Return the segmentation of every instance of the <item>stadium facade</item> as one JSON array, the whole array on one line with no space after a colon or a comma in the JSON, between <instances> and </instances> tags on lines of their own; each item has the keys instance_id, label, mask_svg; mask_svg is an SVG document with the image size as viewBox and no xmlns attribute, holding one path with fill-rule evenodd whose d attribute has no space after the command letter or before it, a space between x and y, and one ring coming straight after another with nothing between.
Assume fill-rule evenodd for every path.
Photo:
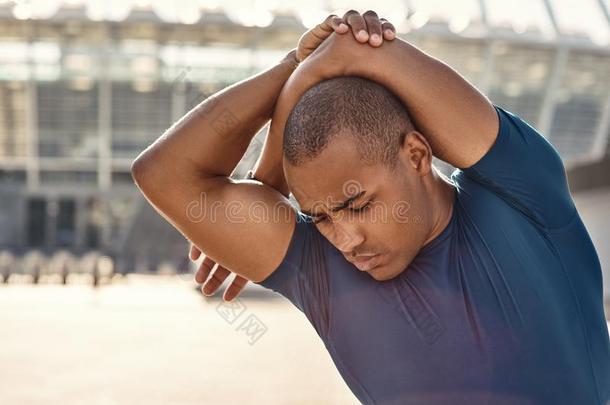
<instances>
[{"instance_id":1,"label":"stadium facade","mask_svg":"<svg viewBox=\"0 0 610 405\"><path fill-rule=\"evenodd\" d=\"M256 8L246 6L256 2L168 1L0 1L0 248L18 253L34 248L50 252L63 248L76 253L94 249L115 257L122 271L154 269L164 261L183 271L187 246L183 238L149 207L134 187L129 171L132 159L184 113L211 94L274 63L293 47L306 27L321 20L330 10L347 7L354 2L312 1L306 7L293 2L261 2ZM608 0L514 1L479 0L451 2L447 1L378 1L373 8L396 24L400 35L455 68L496 103L520 115L538 129L558 148L568 168L607 160L610 119L610 18ZM234 175L241 176L252 166L266 133L261 130Z\"/></svg>"}]
</instances>

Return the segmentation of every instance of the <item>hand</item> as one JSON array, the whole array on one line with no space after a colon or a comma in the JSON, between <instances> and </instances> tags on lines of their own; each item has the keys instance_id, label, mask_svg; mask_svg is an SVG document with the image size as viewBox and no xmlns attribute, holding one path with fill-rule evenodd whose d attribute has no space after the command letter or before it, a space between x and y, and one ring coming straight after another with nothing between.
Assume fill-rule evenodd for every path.
<instances>
[{"instance_id":1,"label":"hand","mask_svg":"<svg viewBox=\"0 0 610 405\"><path fill-rule=\"evenodd\" d=\"M202 293L207 296L213 295L224 281L232 272L221 266L215 262L210 258L206 256L200 265L195 276L196 283L203 284ZM239 295L247 283L248 280L236 274L234 279L224 293L222 298L226 301L230 301ZM192 243L189 252L189 257L192 261L196 261L200 257L202 252ZM215 270L212 272L213 267L216 266ZM211 272L212 276L208 278Z\"/></svg>"},{"instance_id":2,"label":"hand","mask_svg":"<svg viewBox=\"0 0 610 405\"><path fill-rule=\"evenodd\" d=\"M388 52L396 38L394 26L385 19L379 19L374 11L368 11L361 16L357 11L350 10L339 20L334 15L330 15L322 24L304 34L299 44L306 39L313 45L304 49L310 50L305 61L299 64L284 86L278 98L270 125L268 138L281 140L288 115L303 94L310 88L321 81L335 77L346 76L358 76L369 78L366 72L377 70L373 62L380 53ZM340 20L346 22L351 28L352 36L342 34L350 31L340 28L337 24ZM374 35L379 35L383 31L383 38L389 41L386 46L381 47L382 43ZM371 46L359 46L370 41L374 42ZM367 31L365 35L360 34L365 27ZM337 30L328 27L333 25L337 25Z\"/></svg>"},{"instance_id":3,"label":"hand","mask_svg":"<svg viewBox=\"0 0 610 405\"><path fill-rule=\"evenodd\" d=\"M294 104L307 89L321 81L335 77L346 76L355 76L368 77L367 73L378 70L374 65L382 54L387 54L394 45L396 36L394 26L384 18L379 18L375 12L370 10L361 15L356 10L349 10L341 19L331 14L324 22L318 26L320 31L310 30L318 39L317 46L308 56L304 63L299 63L295 70L284 86L279 98L286 100L285 93L294 93ZM340 21L339 25L345 25L350 26L348 30L343 29L331 30L327 28L329 24L336 24ZM323 39L318 38L319 32L328 32ZM382 33L386 43L383 47ZM342 35L351 31L352 35ZM372 46L359 46L367 43ZM275 114L275 119L279 116Z\"/></svg>"},{"instance_id":4,"label":"hand","mask_svg":"<svg viewBox=\"0 0 610 405\"><path fill-rule=\"evenodd\" d=\"M361 16L356 10L350 10L341 18L333 14L329 15L322 23L304 33L299 40L295 57L297 62L301 62L317 48L327 38L334 32L338 34L344 34L348 32L350 26L356 40L362 43L368 42L371 46L376 47L381 46L384 39L390 41L395 38L395 29L393 25L383 18L379 19L376 13L369 10Z\"/></svg>"},{"instance_id":5,"label":"hand","mask_svg":"<svg viewBox=\"0 0 610 405\"><path fill-rule=\"evenodd\" d=\"M362 14L354 10L349 10L344 15L341 20L348 25L349 25L354 36L357 41L363 43L368 43L374 47L382 46L383 39L390 41L396 38L396 34L395 27L384 18L379 18L375 11L369 10Z\"/></svg>"}]
</instances>

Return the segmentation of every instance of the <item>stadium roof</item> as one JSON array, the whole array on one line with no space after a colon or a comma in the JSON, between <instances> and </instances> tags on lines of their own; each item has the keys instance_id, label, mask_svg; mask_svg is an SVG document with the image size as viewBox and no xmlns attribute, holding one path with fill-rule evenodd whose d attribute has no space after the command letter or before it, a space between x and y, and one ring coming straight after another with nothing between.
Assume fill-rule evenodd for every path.
<instances>
[{"instance_id":1,"label":"stadium roof","mask_svg":"<svg viewBox=\"0 0 610 405\"><path fill-rule=\"evenodd\" d=\"M352 7L362 12L370 8L395 23L399 32L440 30L464 36L483 37L495 34L502 34L552 42L570 42L604 48L610 46L610 0L409 0L379 0L373 1L351 0L309 0L305 2L293 0L69 0L0 0L0 19L39 20L59 20L76 19L96 21L146 21L175 24L204 24L209 22L235 24L247 27L265 27L278 24L311 27L332 12L339 14Z\"/></svg>"}]
</instances>

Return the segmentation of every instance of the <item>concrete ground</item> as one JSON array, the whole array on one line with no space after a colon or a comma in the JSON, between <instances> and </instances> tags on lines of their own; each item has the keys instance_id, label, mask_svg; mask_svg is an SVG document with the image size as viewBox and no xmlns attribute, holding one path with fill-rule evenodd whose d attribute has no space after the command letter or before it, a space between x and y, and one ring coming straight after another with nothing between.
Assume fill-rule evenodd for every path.
<instances>
[{"instance_id":1,"label":"concrete ground","mask_svg":"<svg viewBox=\"0 0 610 405\"><path fill-rule=\"evenodd\" d=\"M248 291L235 307L224 306L219 298L207 299L196 292L191 278L144 276L132 275L96 289L78 281L68 286L19 284L0 285L0 404L10 405L51 404L148 404L358 404L341 378L319 338L304 316L286 300L269 298L270 293Z\"/></svg>"},{"instance_id":2,"label":"concrete ground","mask_svg":"<svg viewBox=\"0 0 610 405\"><path fill-rule=\"evenodd\" d=\"M195 290L191 277L131 275L95 289L86 284L88 280L72 280L68 286L49 284L37 285L11 280L10 285L0 285L0 405L64 404L111 405L117 404L176 405L203 404L359 404L342 380L319 338L304 316L286 300L257 286L247 289L234 306L229 306L218 298L206 299Z\"/></svg>"}]
</instances>

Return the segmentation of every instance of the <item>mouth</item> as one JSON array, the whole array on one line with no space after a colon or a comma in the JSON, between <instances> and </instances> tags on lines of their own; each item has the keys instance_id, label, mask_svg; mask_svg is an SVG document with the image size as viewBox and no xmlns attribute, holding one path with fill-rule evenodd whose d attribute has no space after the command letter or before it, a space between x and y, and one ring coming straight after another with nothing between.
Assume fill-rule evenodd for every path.
<instances>
[{"instance_id":1,"label":"mouth","mask_svg":"<svg viewBox=\"0 0 610 405\"><path fill-rule=\"evenodd\" d=\"M359 256L353 259L349 260L352 263L361 271L368 271L376 267L380 264L381 256L380 254L374 254L376 255Z\"/></svg>"}]
</instances>

